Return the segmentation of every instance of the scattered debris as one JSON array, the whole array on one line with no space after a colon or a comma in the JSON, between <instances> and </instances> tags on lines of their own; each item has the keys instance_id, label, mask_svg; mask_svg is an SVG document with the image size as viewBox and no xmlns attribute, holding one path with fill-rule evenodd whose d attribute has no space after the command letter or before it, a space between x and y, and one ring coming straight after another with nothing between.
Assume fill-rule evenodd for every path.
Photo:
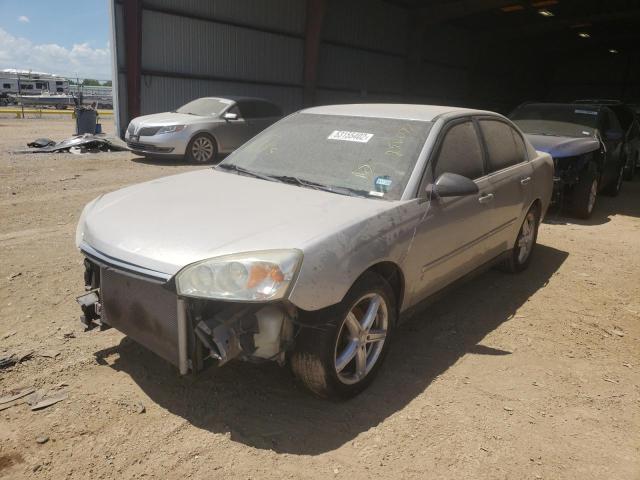
<instances>
[{"instance_id":1,"label":"scattered debris","mask_svg":"<svg viewBox=\"0 0 640 480\"><path fill-rule=\"evenodd\" d=\"M141 402L137 402L135 405L137 413L140 414L147 412L146 411L146 409L143 403Z\"/></svg>"},{"instance_id":2,"label":"scattered debris","mask_svg":"<svg viewBox=\"0 0 640 480\"><path fill-rule=\"evenodd\" d=\"M628 368L632 368L631 364L625 362L623 363L622 364L622 365Z\"/></svg>"},{"instance_id":3,"label":"scattered debris","mask_svg":"<svg viewBox=\"0 0 640 480\"><path fill-rule=\"evenodd\" d=\"M514 411L515 410L511 407L505 406L503 407L505 411L510 412L510 413Z\"/></svg>"},{"instance_id":4,"label":"scattered debris","mask_svg":"<svg viewBox=\"0 0 640 480\"><path fill-rule=\"evenodd\" d=\"M9 354L8 356L0 357L0 369L6 368L22 362L28 359L30 359L33 354L33 351L28 351L20 354L16 353Z\"/></svg>"},{"instance_id":5,"label":"scattered debris","mask_svg":"<svg viewBox=\"0 0 640 480\"><path fill-rule=\"evenodd\" d=\"M48 146L55 145L56 141L46 138L39 138L27 144L28 147L35 148L43 148Z\"/></svg>"},{"instance_id":6,"label":"scattered debris","mask_svg":"<svg viewBox=\"0 0 640 480\"><path fill-rule=\"evenodd\" d=\"M41 397L37 403L31 405L31 410L34 411L39 410L50 406L55 404L68 398L68 393L64 392L56 395L51 395L53 396L43 398Z\"/></svg>"},{"instance_id":7,"label":"scattered debris","mask_svg":"<svg viewBox=\"0 0 640 480\"><path fill-rule=\"evenodd\" d=\"M48 442L49 441L49 437L47 436L40 436L36 438L36 442L39 444L44 444Z\"/></svg>"},{"instance_id":8,"label":"scattered debris","mask_svg":"<svg viewBox=\"0 0 640 480\"><path fill-rule=\"evenodd\" d=\"M611 383L618 384L619 382L615 380L607 378L608 377L603 377L603 380L608 382Z\"/></svg>"},{"instance_id":9,"label":"scattered debris","mask_svg":"<svg viewBox=\"0 0 640 480\"><path fill-rule=\"evenodd\" d=\"M607 331L611 334L620 337L624 337L625 333L620 329L617 327L615 327Z\"/></svg>"},{"instance_id":10,"label":"scattered debris","mask_svg":"<svg viewBox=\"0 0 640 480\"><path fill-rule=\"evenodd\" d=\"M60 142L56 143L48 139L38 139L26 145L32 147L30 150L21 150L13 153L47 153L69 151L73 153L95 153L100 152L123 151L129 150L127 146L121 141L114 137L108 137L103 134L85 134L71 137ZM44 146L32 148L35 143L42 143L48 141L53 143Z\"/></svg>"},{"instance_id":11,"label":"scattered debris","mask_svg":"<svg viewBox=\"0 0 640 480\"><path fill-rule=\"evenodd\" d=\"M19 390L14 390L10 392L10 395L0 398L0 411L7 409L25 402L27 401L26 397L36 391L32 387Z\"/></svg>"},{"instance_id":12,"label":"scattered debris","mask_svg":"<svg viewBox=\"0 0 640 480\"><path fill-rule=\"evenodd\" d=\"M48 358L56 358L60 353L59 351L49 350L45 350L38 352L38 356Z\"/></svg>"},{"instance_id":13,"label":"scattered debris","mask_svg":"<svg viewBox=\"0 0 640 480\"><path fill-rule=\"evenodd\" d=\"M6 278L9 280L13 280L13 279L18 277L22 275L22 272L17 272L12 274L8 277Z\"/></svg>"},{"instance_id":14,"label":"scattered debris","mask_svg":"<svg viewBox=\"0 0 640 480\"><path fill-rule=\"evenodd\" d=\"M2 338L5 339L6 339L16 334L16 331L10 331L6 333L5 333Z\"/></svg>"},{"instance_id":15,"label":"scattered debris","mask_svg":"<svg viewBox=\"0 0 640 480\"><path fill-rule=\"evenodd\" d=\"M72 331L68 332L63 333L62 338L67 339L75 338L75 333Z\"/></svg>"},{"instance_id":16,"label":"scattered debris","mask_svg":"<svg viewBox=\"0 0 640 480\"><path fill-rule=\"evenodd\" d=\"M20 390L15 390L11 391L9 395L0 398L0 405L12 402L16 400L24 397L35 392L35 389L31 387Z\"/></svg>"}]
</instances>

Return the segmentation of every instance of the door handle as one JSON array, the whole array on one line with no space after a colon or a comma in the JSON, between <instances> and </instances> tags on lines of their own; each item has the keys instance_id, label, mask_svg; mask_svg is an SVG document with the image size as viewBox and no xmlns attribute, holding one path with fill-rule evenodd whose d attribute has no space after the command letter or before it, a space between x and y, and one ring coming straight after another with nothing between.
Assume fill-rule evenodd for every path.
<instances>
[{"instance_id":1,"label":"door handle","mask_svg":"<svg viewBox=\"0 0 640 480\"><path fill-rule=\"evenodd\" d=\"M481 203L488 203L492 201L494 197L494 194L492 193L488 193L490 194L483 195L478 198L478 201Z\"/></svg>"},{"instance_id":2,"label":"door handle","mask_svg":"<svg viewBox=\"0 0 640 480\"><path fill-rule=\"evenodd\" d=\"M522 177L520 181L521 185L526 185L531 181L531 177L524 177L523 179Z\"/></svg>"}]
</instances>

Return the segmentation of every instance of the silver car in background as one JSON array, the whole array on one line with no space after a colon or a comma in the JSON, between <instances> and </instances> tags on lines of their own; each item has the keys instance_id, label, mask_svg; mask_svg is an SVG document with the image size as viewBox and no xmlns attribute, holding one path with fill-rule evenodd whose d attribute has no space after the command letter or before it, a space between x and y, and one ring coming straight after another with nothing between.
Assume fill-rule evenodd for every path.
<instances>
[{"instance_id":1,"label":"silver car in background","mask_svg":"<svg viewBox=\"0 0 640 480\"><path fill-rule=\"evenodd\" d=\"M282 117L282 111L277 105L264 99L237 97L204 97L190 102L174 111L137 117L130 122L125 134L125 140L132 151L139 155L160 157L161 156L183 157L188 161L194 163L205 163L213 161L219 153L230 153L254 136Z\"/></svg>"},{"instance_id":2,"label":"silver car in background","mask_svg":"<svg viewBox=\"0 0 640 480\"><path fill-rule=\"evenodd\" d=\"M86 327L116 328L178 367L181 373L198 372L210 364L220 366L235 359L289 362L296 376L311 390L322 397L350 397L364 389L378 372L398 323L421 302L471 272L496 264L513 273L522 271L531 263L538 227L548 208L553 188L553 161L548 154L536 152L517 127L503 116L491 112L439 106L379 104L320 106L289 115L245 144L217 166L131 186L95 199L85 207L78 225L76 243L85 258L86 293L78 298Z\"/></svg>"}]
</instances>

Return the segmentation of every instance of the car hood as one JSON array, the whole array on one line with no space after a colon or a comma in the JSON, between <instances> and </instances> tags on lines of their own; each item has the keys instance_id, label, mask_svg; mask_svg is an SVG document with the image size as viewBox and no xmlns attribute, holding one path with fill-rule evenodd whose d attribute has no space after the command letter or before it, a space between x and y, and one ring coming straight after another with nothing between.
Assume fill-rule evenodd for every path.
<instances>
[{"instance_id":1,"label":"car hood","mask_svg":"<svg viewBox=\"0 0 640 480\"><path fill-rule=\"evenodd\" d=\"M600 149L600 143L596 138L590 137L579 138L573 137L554 136L542 135L526 134L526 136L535 149L549 154L555 158L560 158L580 155Z\"/></svg>"},{"instance_id":2,"label":"car hood","mask_svg":"<svg viewBox=\"0 0 640 480\"><path fill-rule=\"evenodd\" d=\"M208 117L172 112L164 112L155 114L147 115L135 118L131 123L135 126L159 126L191 124L220 120L215 117Z\"/></svg>"},{"instance_id":3,"label":"car hood","mask_svg":"<svg viewBox=\"0 0 640 480\"><path fill-rule=\"evenodd\" d=\"M88 250L92 249L114 259L171 276L186 265L204 259L232 253L262 250L296 248L301 250L342 229L393 208L395 202L347 196L207 169L164 178L128 187L99 197L85 208L78 226L78 242L81 249Z\"/></svg>"}]
</instances>

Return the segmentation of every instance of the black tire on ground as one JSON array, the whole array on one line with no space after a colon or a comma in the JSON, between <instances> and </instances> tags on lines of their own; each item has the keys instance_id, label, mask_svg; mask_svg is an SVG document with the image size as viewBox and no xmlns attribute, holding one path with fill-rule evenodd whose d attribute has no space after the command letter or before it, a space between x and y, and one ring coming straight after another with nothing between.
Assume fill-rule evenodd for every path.
<instances>
[{"instance_id":1,"label":"black tire on ground","mask_svg":"<svg viewBox=\"0 0 640 480\"><path fill-rule=\"evenodd\" d=\"M635 159L631 161L631 163L629 169L625 170L624 180L631 181L633 181L635 176L636 170L636 165L638 161L639 160Z\"/></svg>"},{"instance_id":2,"label":"black tire on ground","mask_svg":"<svg viewBox=\"0 0 640 480\"><path fill-rule=\"evenodd\" d=\"M540 207L538 203L534 203L525 216L514 245L509 254L508 258L499 266L501 270L510 273L518 273L524 271L529 265L531 261L537 240L538 230L540 219Z\"/></svg>"},{"instance_id":3,"label":"black tire on ground","mask_svg":"<svg viewBox=\"0 0 640 480\"><path fill-rule=\"evenodd\" d=\"M570 212L575 216L582 219L588 219L591 215L596 202L598 187L598 178L595 164L591 163L581 172L579 180L576 184L572 186L570 191L566 197L569 201Z\"/></svg>"},{"instance_id":4,"label":"black tire on ground","mask_svg":"<svg viewBox=\"0 0 640 480\"><path fill-rule=\"evenodd\" d=\"M625 162L622 162L621 166L619 167L618 172L614 180L602 190L602 193L608 196L614 197L618 196L622 187L624 176L624 168Z\"/></svg>"},{"instance_id":5,"label":"black tire on ground","mask_svg":"<svg viewBox=\"0 0 640 480\"><path fill-rule=\"evenodd\" d=\"M217 155L217 143L213 137L205 133L198 133L190 141L187 147L185 157L191 163L202 164L214 161Z\"/></svg>"},{"instance_id":6,"label":"black tire on ground","mask_svg":"<svg viewBox=\"0 0 640 480\"><path fill-rule=\"evenodd\" d=\"M374 272L366 272L359 278L346 295L342 302L322 312L325 318L313 325L300 327L290 361L293 373L304 386L320 397L332 399L344 399L352 397L364 390L373 380L385 358L396 323L396 301L392 288L384 278ZM376 301L380 302L373 321L368 330L361 329L360 339L351 335L353 331L354 319L362 326L369 310L376 310L372 306ZM358 359L361 365L367 366L365 370L358 371ZM353 358L346 354L351 348L355 353ZM382 340L372 340L382 336L382 332L386 332ZM362 361L363 358L372 362Z\"/></svg>"}]
</instances>

